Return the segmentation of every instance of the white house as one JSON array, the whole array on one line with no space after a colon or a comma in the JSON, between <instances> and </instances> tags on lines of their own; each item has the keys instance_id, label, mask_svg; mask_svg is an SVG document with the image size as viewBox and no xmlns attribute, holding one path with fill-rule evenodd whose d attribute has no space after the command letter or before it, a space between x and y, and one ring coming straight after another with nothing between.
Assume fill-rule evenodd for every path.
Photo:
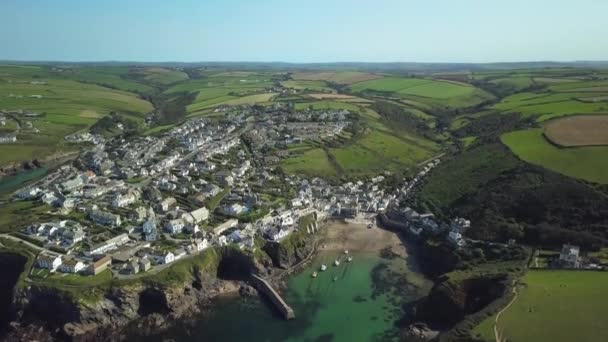
<instances>
[{"instance_id":1,"label":"white house","mask_svg":"<svg viewBox=\"0 0 608 342\"><path fill-rule=\"evenodd\" d=\"M125 232L104 242L92 247L89 252L91 254L102 254L108 251L116 248L119 246L124 244L129 241L129 237Z\"/></svg>"},{"instance_id":2,"label":"white house","mask_svg":"<svg viewBox=\"0 0 608 342\"><path fill-rule=\"evenodd\" d=\"M61 257L54 255L44 254L40 254L37 260L37 263L40 268L47 269L53 271L54 271L61 265L62 261Z\"/></svg>"},{"instance_id":3,"label":"white house","mask_svg":"<svg viewBox=\"0 0 608 342\"><path fill-rule=\"evenodd\" d=\"M166 252L159 255L157 255L154 257L157 264L168 264L174 261L175 259L175 255L171 252Z\"/></svg>"},{"instance_id":4,"label":"white house","mask_svg":"<svg viewBox=\"0 0 608 342\"><path fill-rule=\"evenodd\" d=\"M458 232L454 231L450 231L448 235L448 241L454 245L458 247L460 247L464 246L465 242L462 238L462 235Z\"/></svg>"},{"instance_id":5,"label":"white house","mask_svg":"<svg viewBox=\"0 0 608 342\"><path fill-rule=\"evenodd\" d=\"M63 262L59 267L59 271L63 272L64 273L77 273L84 269L86 266L84 263L78 260L74 259L67 259L63 261Z\"/></svg>"},{"instance_id":6,"label":"white house","mask_svg":"<svg viewBox=\"0 0 608 342\"><path fill-rule=\"evenodd\" d=\"M174 254L174 260L178 260L182 258L186 255L186 251L185 249L180 247L175 250L173 254Z\"/></svg>"},{"instance_id":7,"label":"white house","mask_svg":"<svg viewBox=\"0 0 608 342\"><path fill-rule=\"evenodd\" d=\"M169 197L160 202L160 207L161 211L166 212L168 211L177 204L177 203L176 199L172 197Z\"/></svg>"},{"instance_id":8,"label":"white house","mask_svg":"<svg viewBox=\"0 0 608 342\"><path fill-rule=\"evenodd\" d=\"M223 235L218 238L218 245L221 246L226 246L228 244L227 239L225 235Z\"/></svg>"},{"instance_id":9,"label":"white house","mask_svg":"<svg viewBox=\"0 0 608 342\"><path fill-rule=\"evenodd\" d=\"M276 242L281 240L290 234L291 231L287 229L280 228L277 228L267 231L266 236L272 240Z\"/></svg>"},{"instance_id":10,"label":"white house","mask_svg":"<svg viewBox=\"0 0 608 342\"><path fill-rule=\"evenodd\" d=\"M181 219L175 219L173 220L166 221L165 228L170 234L176 234L182 232L182 231L184 227L184 221Z\"/></svg>"},{"instance_id":11,"label":"white house","mask_svg":"<svg viewBox=\"0 0 608 342\"><path fill-rule=\"evenodd\" d=\"M191 212L183 214L182 218L185 222L193 224L199 223L208 219L209 215L209 211L206 207L202 207Z\"/></svg>"},{"instance_id":12,"label":"white house","mask_svg":"<svg viewBox=\"0 0 608 342\"><path fill-rule=\"evenodd\" d=\"M227 215L234 216L238 216L240 215L246 211L246 207L238 203L233 203L233 204L223 207L222 211Z\"/></svg>"}]
</instances>

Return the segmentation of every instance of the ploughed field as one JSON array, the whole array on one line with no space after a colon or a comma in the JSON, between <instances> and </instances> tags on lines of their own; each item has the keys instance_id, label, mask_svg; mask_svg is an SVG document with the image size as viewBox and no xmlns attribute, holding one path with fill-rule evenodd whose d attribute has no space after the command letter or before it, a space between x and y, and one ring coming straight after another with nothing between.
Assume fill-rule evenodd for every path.
<instances>
[{"instance_id":1,"label":"ploughed field","mask_svg":"<svg viewBox=\"0 0 608 342\"><path fill-rule=\"evenodd\" d=\"M608 116L582 116L567 117L549 122L545 125L545 136L552 142L563 147L608 145Z\"/></svg>"}]
</instances>

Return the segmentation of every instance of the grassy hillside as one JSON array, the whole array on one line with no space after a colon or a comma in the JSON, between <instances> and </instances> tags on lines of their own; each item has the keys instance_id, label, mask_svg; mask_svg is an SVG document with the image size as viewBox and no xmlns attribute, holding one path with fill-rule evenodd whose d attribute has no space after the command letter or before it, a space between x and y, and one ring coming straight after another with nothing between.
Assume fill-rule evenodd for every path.
<instances>
[{"instance_id":1,"label":"grassy hillside","mask_svg":"<svg viewBox=\"0 0 608 342\"><path fill-rule=\"evenodd\" d=\"M310 175L319 175L327 177L357 177L377 174L386 171L403 171L440 153L440 146L435 142L416 133L412 130L402 128L385 120L376 112L364 106L350 103L325 100L308 103L296 103L296 109L306 109L310 107L317 109L329 108L334 109L346 109L359 116L356 124L359 128L356 136L349 134L347 139L337 139L342 142L337 144L324 142L320 145L323 149L306 150L283 161L282 166L287 173L302 173Z\"/></svg>"},{"instance_id":2,"label":"grassy hillside","mask_svg":"<svg viewBox=\"0 0 608 342\"><path fill-rule=\"evenodd\" d=\"M13 130L17 135L17 144L3 145L0 157L0 165L35 158L42 158L59 151L67 151L74 148L65 144L64 136L90 127L101 118L114 112L137 125L143 122L144 115L153 109L152 105L135 94L90 83L83 83L58 77L44 68L34 68L0 67L0 109L7 111L37 112L37 117L28 117L22 114L9 114L9 122L17 122ZM132 85L136 88L135 83L120 83L122 79L115 77L108 77L115 81L114 85L128 87ZM89 74L87 78L91 81L95 78ZM102 82L99 77L95 81Z\"/></svg>"},{"instance_id":3,"label":"grassy hillside","mask_svg":"<svg viewBox=\"0 0 608 342\"><path fill-rule=\"evenodd\" d=\"M185 93L194 94L194 99L187 107L187 114L194 115L200 114L207 109L223 105L251 104L268 101L271 97L266 90L273 85L272 74L259 73L219 73L208 75L198 80L191 80L173 85L164 92L165 95L173 95L181 93ZM238 100L242 98L246 99Z\"/></svg>"},{"instance_id":4,"label":"grassy hillside","mask_svg":"<svg viewBox=\"0 0 608 342\"><path fill-rule=\"evenodd\" d=\"M560 148L547 141L543 134L543 130L539 128L512 132L506 134L501 137L502 142L506 145L519 157L527 162L541 166L574 178L578 178L593 182L604 184L608 184L608 146L600 146Z\"/></svg>"},{"instance_id":5,"label":"grassy hillside","mask_svg":"<svg viewBox=\"0 0 608 342\"><path fill-rule=\"evenodd\" d=\"M350 90L356 93L364 93L369 92L382 95L406 99L432 106L445 106L457 108L474 106L493 97L489 94L466 83L418 78L385 77L385 78L361 82L351 85Z\"/></svg>"},{"instance_id":6,"label":"grassy hillside","mask_svg":"<svg viewBox=\"0 0 608 342\"><path fill-rule=\"evenodd\" d=\"M514 302L501 316L498 322L498 328L503 338L514 341L536 341L540 342L549 341L553 342L568 341L602 341L608 339L608 327L604 323L604 318L608 313L608 297L604 290L608 283L608 273L603 272L551 271L530 271L523 278L518 297ZM494 315L482 323L475 331L486 340L494 341L493 325Z\"/></svg>"}]
</instances>

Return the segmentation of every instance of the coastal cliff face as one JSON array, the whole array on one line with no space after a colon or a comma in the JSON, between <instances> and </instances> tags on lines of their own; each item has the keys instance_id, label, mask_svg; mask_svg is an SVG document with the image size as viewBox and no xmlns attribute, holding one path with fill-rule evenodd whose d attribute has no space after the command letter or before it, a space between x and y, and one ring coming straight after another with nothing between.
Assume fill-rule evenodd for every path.
<instances>
[{"instance_id":1,"label":"coastal cliff face","mask_svg":"<svg viewBox=\"0 0 608 342\"><path fill-rule=\"evenodd\" d=\"M267 242L263 248L263 249L270 257L275 267L286 269L300 262L310 255L314 248L313 243L313 236L300 232L295 232L290 235L280 242Z\"/></svg>"},{"instance_id":2,"label":"coastal cliff face","mask_svg":"<svg viewBox=\"0 0 608 342\"><path fill-rule=\"evenodd\" d=\"M415 307L415 317L417 321L421 321L426 323L434 329L448 329L463 320L466 316L477 312L483 309L490 303L504 295L507 288L506 282L507 276L489 276L483 277L470 278L459 280L445 280L436 284L435 285L428 296Z\"/></svg>"},{"instance_id":3,"label":"coastal cliff face","mask_svg":"<svg viewBox=\"0 0 608 342\"><path fill-rule=\"evenodd\" d=\"M67 292L55 288L39 286L28 286L17 291L14 303L17 315L6 338L7 341L33 340L104 341L122 339L127 328L137 330L140 335L166 328L173 320L194 316L207 308L211 298L222 293L235 292L250 273L265 274L265 269L250 255L233 248L227 248L219 251L220 258L212 270L201 271L193 267L187 280L181 284L162 285L157 283L142 281L127 286L111 287L105 292L100 300L93 302L78 300ZM225 265L231 265L228 269Z\"/></svg>"}]
</instances>

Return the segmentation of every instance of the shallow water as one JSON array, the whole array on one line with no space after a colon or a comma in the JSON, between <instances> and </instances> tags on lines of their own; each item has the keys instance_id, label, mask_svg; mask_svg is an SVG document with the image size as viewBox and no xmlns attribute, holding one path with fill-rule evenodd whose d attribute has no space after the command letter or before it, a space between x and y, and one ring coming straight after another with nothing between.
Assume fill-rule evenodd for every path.
<instances>
[{"instance_id":1,"label":"shallow water","mask_svg":"<svg viewBox=\"0 0 608 342\"><path fill-rule=\"evenodd\" d=\"M285 299L295 312L296 318L290 321L285 321L266 303L257 298L226 297L215 299L215 308L212 312L198 318L193 325L179 325L162 334L145 340L209 341L389 341L398 339L398 329L394 326L403 314L403 305L428 293L431 283L420 275L409 270L403 258L386 259L373 254L354 254L352 263L347 263L343 254L333 253L326 253L319 256L301 272L289 278ZM336 257L343 259L339 267L332 265ZM326 263L328 267L324 273L319 271L321 263ZM311 277L313 271L319 272L316 278Z\"/></svg>"}]
</instances>

